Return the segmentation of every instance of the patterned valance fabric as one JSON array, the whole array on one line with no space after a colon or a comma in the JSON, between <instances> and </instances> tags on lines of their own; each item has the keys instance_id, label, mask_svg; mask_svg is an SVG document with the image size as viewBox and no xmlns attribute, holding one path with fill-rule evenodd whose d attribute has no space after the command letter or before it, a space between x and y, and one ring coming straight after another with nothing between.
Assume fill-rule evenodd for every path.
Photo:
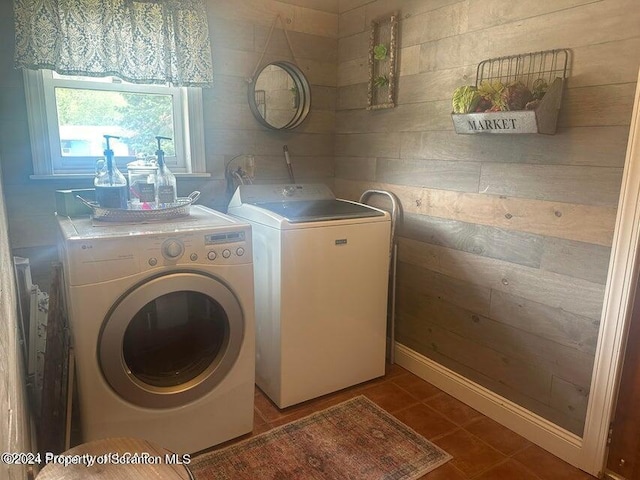
<instances>
[{"instance_id":1,"label":"patterned valance fabric","mask_svg":"<svg viewBox=\"0 0 640 480\"><path fill-rule=\"evenodd\" d=\"M14 0L16 39L15 63L17 68L40 69L51 69L61 74L97 77L113 75L131 83L162 84L170 83L175 86L210 86L213 79L212 59L207 18L204 0Z\"/></svg>"}]
</instances>

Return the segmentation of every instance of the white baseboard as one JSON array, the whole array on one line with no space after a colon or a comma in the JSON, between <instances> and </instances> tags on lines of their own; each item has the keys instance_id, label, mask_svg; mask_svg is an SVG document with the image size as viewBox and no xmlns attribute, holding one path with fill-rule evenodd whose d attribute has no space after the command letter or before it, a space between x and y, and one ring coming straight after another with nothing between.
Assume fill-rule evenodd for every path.
<instances>
[{"instance_id":1,"label":"white baseboard","mask_svg":"<svg viewBox=\"0 0 640 480\"><path fill-rule=\"evenodd\" d=\"M582 439L576 435L556 425L549 421L485 388L401 344L396 343L395 352L395 363L401 366L487 416L510 429L558 457L578 468L586 470L582 453ZM595 475L599 472L588 472Z\"/></svg>"}]
</instances>

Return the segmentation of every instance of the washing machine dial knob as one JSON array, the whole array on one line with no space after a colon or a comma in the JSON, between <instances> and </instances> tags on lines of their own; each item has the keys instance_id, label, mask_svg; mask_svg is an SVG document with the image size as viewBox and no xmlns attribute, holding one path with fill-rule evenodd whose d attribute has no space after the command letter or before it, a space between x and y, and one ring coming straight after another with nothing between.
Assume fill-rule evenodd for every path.
<instances>
[{"instance_id":1,"label":"washing machine dial knob","mask_svg":"<svg viewBox=\"0 0 640 480\"><path fill-rule=\"evenodd\" d=\"M162 253L165 258L172 260L178 259L183 255L184 251L184 246L180 240L174 239L167 239L162 245Z\"/></svg>"}]
</instances>

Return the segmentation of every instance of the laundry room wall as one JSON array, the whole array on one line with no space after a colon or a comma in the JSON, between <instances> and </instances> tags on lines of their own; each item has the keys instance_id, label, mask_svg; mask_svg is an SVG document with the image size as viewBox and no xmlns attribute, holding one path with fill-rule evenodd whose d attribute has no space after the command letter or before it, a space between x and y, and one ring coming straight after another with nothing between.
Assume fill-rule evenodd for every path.
<instances>
[{"instance_id":1,"label":"laundry room wall","mask_svg":"<svg viewBox=\"0 0 640 480\"><path fill-rule=\"evenodd\" d=\"M400 198L404 212L399 241L397 341L578 435L582 434L589 391L640 54L640 11L635 0L578 0L515 2L508 0L341 0L339 5L338 88L336 123L336 194L356 200L366 188L388 189ZM556 48L570 48L573 58L556 135L456 135L451 122L451 95L456 87L475 83L476 65L484 59ZM399 12L399 77L396 109L366 111L367 98L369 25L372 19Z\"/></svg>"},{"instance_id":2,"label":"laundry room wall","mask_svg":"<svg viewBox=\"0 0 640 480\"><path fill-rule=\"evenodd\" d=\"M337 84L337 51L338 13L337 0L250 0L241 2L230 0L208 0L216 82L214 88L204 92L204 109L209 120L207 131L207 152L217 177L224 174L223 165L239 154L255 155L257 183L276 183L289 181L283 154L283 145L288 145L296 181L321 181L332 186L333 170L335 111ZM293 131L270 130L260 125L251 114L247 101L248 79L252 77L260 61L261 67L277 59L295 63L305 74L311 86L312 107L309 115L302 125ZM278 14L284 23L277 22L270 40L269 34ZM287 29L293 55L282 29L283 23Z\"/></svg>"},{"instance_id":3,"label":"laundry room wall","mask_svg":"<svg viewBox=\"0 0 640 480\"><path fill-rule=\"evenodd\" d=\"M232 0L207 0L214 65L214 87L203 91L206 165L210 178L178 178L178 194L186 195L195 190L203 192L199 203L224 211L228 201L224 171L227 163L238 154L254 154L256 161L256 181L264 183L289 181L281 147L288 145L297 180L325 182L332 186L337 65L337 41L338 19L337 0L250 0L239 2ZM76 180L30 180L33 171L22 72L14 68L14 34L12 1L2 1L0 5L0 99L0 144L5 191L4 201L7 207L10 239L13 255L29 258L34 282L45 290L49 290L51 262L57 260L54 195L55 189L78 188L91 188L92 180L88 178ZM263 62L278 60L295 61L306 74L311 85L313 102L309 118L294 132L285 133L264 128L252 117L247 100L247 78L251 77L264 51ZM291 54L279 22L266 51L265 46L269 31L278 13L287 27L295 58Z\"/></svg>"}]
</instances>

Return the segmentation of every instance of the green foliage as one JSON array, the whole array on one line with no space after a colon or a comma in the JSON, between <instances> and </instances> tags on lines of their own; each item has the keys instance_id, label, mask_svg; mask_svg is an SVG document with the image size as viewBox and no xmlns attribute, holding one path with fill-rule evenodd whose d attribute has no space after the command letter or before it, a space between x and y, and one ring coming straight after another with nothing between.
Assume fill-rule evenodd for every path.
<instances>
[{"instance_id":1,"label":"green foliage","mask_svg":"<svg viewBox=\"0 0 640 480\"><path fill-rule=\"evenodd\" d=\"M375 60L383 60L386 58L388 50L385 44L379 44L375 46L374 45L373 50Z\"/></svg>"},{"instance_id":2,"label":"green foliage","mask_svg":"<svg viewBox=\"0 0 640 480\"><path fill-rule=\"evenodd\" d=\"M170 95L103 91L63 88L56 88L56 100L58 112L58 121L60 125L92 126L119 126L128 131L129 135L123 137L121 141L129 145L131 151L136 155L153 156L157 148L156 135L174 138L173 126L172 103ZM173 141L166 141L162 143L166 156L175 156L175 146Z\"/></svg>"},{"instance_id":3,"label":"green foliage","mask_svg":"<svg viewBox=\"0 0 640 480\"><path fill-rule=\"evenodd\" d=\"M173 138L173 122L171 98L167 95L128 93L122 93L125 103L117 109L122 115L120 126L137 134L129 138L123 139L137 154L154 155L157 148L157 142L154 136L162 136ZM162 147L168 157L175 155L174 141L164 141Z\"/></svg>"},{"instance_id":4,"label":"green foliage","mask_svg":"<svg viewBox=\"0 0 640 480\"><path fill-rule=\"evenodd\" d=\"M379 88L383 87L389 84L389 80L387 76L385 75L381 75L377 77L373 80L374 87L375 86Z\"/></svg>"},{"instance_id":5,"label":"green foliage","mask_svg":"<svg viewBox=\"0 0 640 480\"><path fill-rule=\"evenodd\" d=\"M452 98L453 113L469 113L474 112L481 98L475 86L460 86L454 92Z\"/></svg>"},{"instance_id":6,"label":"green foliage","mask_svg":"<svg viewBox=\"0 0 640 480\"><path fill-rule=\"evenodd\" d=\"M101 92L97 95L95 90L89 90L62 88L56 88L55 93L58 112L58 120L60 125L87 125L106 126L119 124L122 115L116 109L125 102L120 93L116 92Z\"/></svg>"},{"instance_id":7,"label":"green foliage","mask_svg":"<svg viewBox=\"0 0 640 480\"><path fill-rule=\"evenodd\" d=\"M487 80L483 80L478 87L478 91L482 98L491 103L490 111L504 111L508 109L505 101L502 97L502 93L506 87L498 80L491 81Z\"/></svg>"}]
</instances>

